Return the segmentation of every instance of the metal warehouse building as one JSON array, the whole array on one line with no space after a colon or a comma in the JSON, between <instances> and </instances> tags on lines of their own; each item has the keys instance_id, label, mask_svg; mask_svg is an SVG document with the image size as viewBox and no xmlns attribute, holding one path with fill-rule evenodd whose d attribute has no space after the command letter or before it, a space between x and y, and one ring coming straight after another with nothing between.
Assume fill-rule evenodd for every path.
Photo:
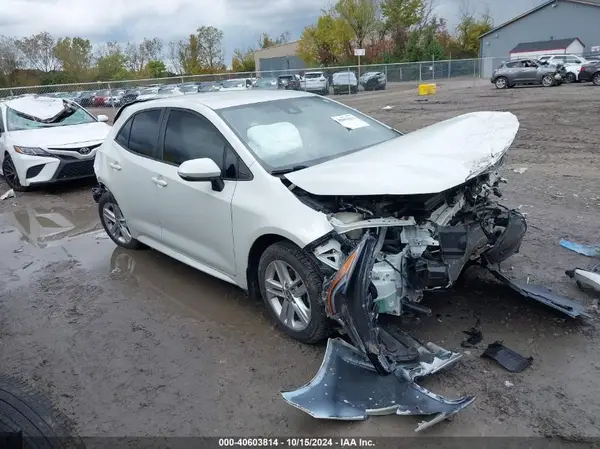
<instances>
[{"instance_id":1,"label":"metal warehouse building","mask_svg":"<svg viewBox=\"0 0 600 449\"><path fill-rule=\"evenodd\" d=\"M493 71L503 61L510 59L511 52L521 44L539 43L551 47L544 41L559 41L549 53L567 53L570 44L576 39L584 46L583 54L592 52L595 47L600 46L600 0L549 0L537 7L502 24L480 37L480 56L484 59L481 74L485 77L491 76ZM577 47L571 46L571 50Z\"/></svg>"},{"instance_id":2,"label":"metal warehouse building","mask_svg":"<svg viewBox=\"0 0 600 449\"><path fill-rule=\"evenodd\" d=\"M260 50L255 51L254 55L256 70L262 72L279 72L287 70L295 71L306 68L304 62L298 57L296 55L298 47L298 41L294 41L289 43Z\"/></svg>"}]
</instances>

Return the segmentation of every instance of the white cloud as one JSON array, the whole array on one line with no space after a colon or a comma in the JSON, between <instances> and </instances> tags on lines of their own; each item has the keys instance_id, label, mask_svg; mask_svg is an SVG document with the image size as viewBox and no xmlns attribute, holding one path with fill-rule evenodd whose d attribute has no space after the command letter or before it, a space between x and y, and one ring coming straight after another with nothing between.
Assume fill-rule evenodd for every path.
<instances>
[{"instance_id":1,"label":"white cloud","mask_svg":"<svg viewBox=\"0 0 600 449\"><path fill-rule=\"evenodd\" d=\"M228 60L234 47L246 47L255 43L261 32L266 32L275 35L288 30L296 39L304 27L314 22L322 9L330 5L332 0L106 0L2 0L2 15L0 19L0 32L5 35L24 36L46 30L56 36L85 36L94 42L140 40L144 37L158 37L166 41L182 38L195 31L199 25L213 25L223 30L225 35L224 44ZM480 0L471 0L477 12L481 12L486 2L490 7L497 24L538 4L543 0L524 0L503 2ZM440 0L436 14L447 18L451 29L456 26L461 0Z\"/></svg>"}]
</instances>

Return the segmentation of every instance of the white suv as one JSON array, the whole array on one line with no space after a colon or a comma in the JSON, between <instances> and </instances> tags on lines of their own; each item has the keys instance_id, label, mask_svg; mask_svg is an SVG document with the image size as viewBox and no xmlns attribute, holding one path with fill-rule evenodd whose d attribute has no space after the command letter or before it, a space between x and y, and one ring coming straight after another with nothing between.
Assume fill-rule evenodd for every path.
<instances>
[{"instance_id":1,"label":"white suv","mask_svg":"<svg viewBox=\"0 0 600 449\"><path fill-rule=\"evenodd\" d=\"M329 93L329 83L327 78L323 72L306 72L304 78L305 90L309 92L313 92L325 95Z\"/></svg>"},{"instance_id":2,"label":"white suv","mask_svg":"<svg viewBox=\"0 0 600 449\"><path fill-rule=\"evenodd\" d=\"M569 54L564 55L545 55L540 57L538 61L550 64L564 64L566 71L566 81L570 83L579 81L579 74L582 64L588 62L586 59L580 56Z\"/></svg>"}]
</instances>

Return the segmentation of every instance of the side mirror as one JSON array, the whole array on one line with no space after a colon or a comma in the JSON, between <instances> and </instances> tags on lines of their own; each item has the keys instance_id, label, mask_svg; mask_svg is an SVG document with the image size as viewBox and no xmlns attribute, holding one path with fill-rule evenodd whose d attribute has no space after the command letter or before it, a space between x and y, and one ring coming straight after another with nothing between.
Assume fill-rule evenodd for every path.
<instances>
[{"instance_id":1,"label":"side mirror","mask_svg":"<svg viewBox=\"0 0 600 449\"><path fill-rule=\"evenodd\" d=\"M218 191L222 191L224 187L224 183L221 177L221 170L213 160L209 158L200 158L186 161L181 164L178 169L178 175L184 180L192 182L211 182L213 190Z\"/></svg>"},{"instance_id":2,"label":"side mirror","mask_svg":"<svg viewBox=\"0 0 600 449\"><path fill-rule=\"evenodd\" d=\"M109 117L105 115L98 115L97 118L98 122L107 122L109 121Z\"/></svg>"}]
</instances>

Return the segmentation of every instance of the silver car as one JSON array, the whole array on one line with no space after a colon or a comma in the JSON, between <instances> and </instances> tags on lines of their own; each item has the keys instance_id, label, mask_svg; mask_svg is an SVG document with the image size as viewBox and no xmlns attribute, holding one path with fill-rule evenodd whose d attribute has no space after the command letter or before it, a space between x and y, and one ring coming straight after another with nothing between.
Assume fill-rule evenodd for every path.
<instances>
[{"instance_id":1,"label":"silver car","mask_svg":"<svg viewBox=\"0 0 600 449\"><path fill-rule=\"evenodd\" d=\"M562 84L566 77L566 70L564 65L554 65L541 62L535 59L517 59L505 62L492 74L491 81L498 89L510 88L519 85L541 85L545 87L549 87Z\"/></svg>"}]
</instances>

